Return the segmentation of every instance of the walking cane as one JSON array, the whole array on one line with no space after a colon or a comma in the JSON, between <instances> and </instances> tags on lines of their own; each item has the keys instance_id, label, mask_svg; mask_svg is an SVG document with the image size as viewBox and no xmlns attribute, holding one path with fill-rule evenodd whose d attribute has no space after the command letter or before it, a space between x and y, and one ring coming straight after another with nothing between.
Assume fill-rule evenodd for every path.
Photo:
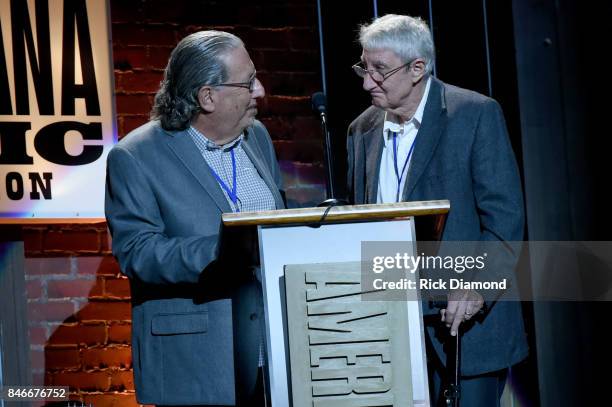
<instances>
[{"instance_id":1,"label":"walking cane","mask_svg":"<svg viewBox=\"0 0 612 407\"><path fill-rule=\"evenodd\" d=\"M444 390L444 395L447 407L459 407L459 403L461 394L460 383L460 377L461 367L460 369L461 352L462 326L460 325L457 330L457 333L454 338L454 355L451 348L451 353L447 359L447 371L450 379L448 382L448 388ZM482 307L477 313L478 316L486 315L487 311L486 307Z\"/></svg>"},{"instance_id":2,"label":"walking cane","mask_svg":"<svg viewBox=\"0 0 612 407\"><path fill-rule=\"evenodd\" d=\"M443 395L445 399L445 403L446 407L459 407L460 391L460 368L461 338L462 328L460 325L454 338L454 347L451 341L453 337L448 334L450 348L448 353L446 366L447 376L447 380L445 380L447 388L443 389ZM447 307L447 301L438 298L430 300L433 307L443 309Z\"/></svg>"},{"instance_id":3,"label":"walking cane","mask_svg":"<svg viewBox=\"0 0 612 407\"><path fill-rule=\"evenodd\" d=\"M460 368L461 346L461 330L460 326L455 337L454 355L450 355L447 359L447 368L450 379L448 383L448 388L444 390L444 395L447 407L459 407L460 395L461 395L460 386Z\"/></svg>"}]
</instances>

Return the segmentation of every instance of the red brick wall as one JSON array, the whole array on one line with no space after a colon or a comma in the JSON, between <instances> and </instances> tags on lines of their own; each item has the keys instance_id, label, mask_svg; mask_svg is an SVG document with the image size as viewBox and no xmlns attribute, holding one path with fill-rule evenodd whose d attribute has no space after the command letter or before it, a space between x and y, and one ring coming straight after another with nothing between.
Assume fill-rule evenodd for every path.
<instances>
[{"instance_id":1,"label":"red brick wall","mask_svg":"<svg viewBox=\"0 0 612 407\"><path fill-rule=\"evenodd\" d=\"M283 172L287 195L292 205L312 205L324 199L324 181L322 139L319 122L310 109L310 95L320 89L318 38L315 0L282 1L278 0L236 0L218 1L166 0L120 1L111 1L113 44L118 128L120 137L147 121L152 101L171 50L181 38L195 31L212 28L230 31L243 39L258 72L258 76L266 90L266 96L260 104L259 117L271 133Z\"/></svg>"},{"instance_id":2,"label":"red brick wall","mask_svg":"<svg viewBox=\"0 0 612 407\"><path fill-rule=\"evenodd\" d=\"M31 227L23 229L26 254L25 265L31 364L34 385L48 385L71 386L71 398L100 406L124 406L135 405L130 349L130 297L128 280L120 274L117 264L110 254L109 243L105 224L92 225L63 225Z\"/></svg>"},{"instance_id":3,"label":"red brick wall","mask_svg":"<svg viewBox=\"0 0 612 407\"><path fill-rule=\"evenodd\" d=\"M324 199L321 138L318 121L311 113L309 95L320 88L315 0L282 1L278 0L223 1L169 0L111 0L113 50L118 131L120 137L146 121L170 51L182 37L197 30L213 28L233 32L244 40L258 71L258 76L266 89L266 96L260 105L260 117L271 133L286 183L288 200L295 205L309 205ZM131 363L129 283L121 274L110 252L110 243L105 224L67 225L24 227L26 258L26 281L32 368L34 384L71 386L71 398L93 404L97 407L136 405Z\"/></svg>"}]
</instances>

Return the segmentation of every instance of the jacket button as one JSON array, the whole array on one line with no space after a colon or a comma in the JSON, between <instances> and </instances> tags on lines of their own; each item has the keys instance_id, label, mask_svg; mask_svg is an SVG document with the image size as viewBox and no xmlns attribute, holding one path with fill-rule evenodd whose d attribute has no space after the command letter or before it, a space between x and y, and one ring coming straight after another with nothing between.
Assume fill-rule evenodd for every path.
<instances>
[{"instance_id":1,"label":"jacket button","mask_svg":"<svg viewBox=\"0 0 612 407\"><path fill-rule=\"evenodd\" d=\"M258 319L258 315L256 313L252 313L250 316L250 320L253 321Z\"/></svg>"}]
</instances>

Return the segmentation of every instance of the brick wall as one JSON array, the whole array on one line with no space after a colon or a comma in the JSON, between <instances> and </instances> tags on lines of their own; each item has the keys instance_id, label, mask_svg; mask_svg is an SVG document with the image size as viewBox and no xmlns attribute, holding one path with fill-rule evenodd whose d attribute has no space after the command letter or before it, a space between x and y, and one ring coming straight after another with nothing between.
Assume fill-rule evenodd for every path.
<instances>
[{"instance_id":1,"label":"brick wall","mask_svg":"<svg viewBox=\"0 0 612 407\"><path fill-rule=\"evenodd\" d=\"M266 98L261 102L259 117L271 133L283 173L288 199L292 205L311 205L324 199L321 138L318 121L311 112L309 95L320 88L318 45L316 26L316 2L312 0L197 1L193 0L111 0L114 65L118 132L120 137L146 121L170 51L181 38L194 31L212 28L233 32L244 40L258 71L258 76L266 89ZM100 407L136 405L130 353L130 309L128 280L122 276L110 252L110 243L105 224L67 225L24 227L26 282L32 367L34 384L71 386L71 398Z\"/></svg>"},{"instance_id":2,"label":"brick wall","mask_svg":"<svg viewBox=\"0 0 612 407\"><path fill-rule=\"evenodd\" d=\"M119 131L120 137L147 121L151 105L170 52L180 39L192 32L211 28L230 31L243 39L258 72L258 77L266 89L266 96L259 106L259 118L265 124L272 135L287 188L287 196L292 206L316 204L324 198L324 183L322 137L318 120L311 112L309 95L320 89L316 0L281 1L277 0L232 1L158 0L111 1L115 81ZM135 16L140 16L139 21L135 23Z\"/></svg>"},{"instance_id":3,"label":"brick wall","mask_svg":"<svg viewBox=\"0 0 612 407\"><path fill-rule=\"evenodd\" d=\"M98 406L123 406L136 405L131 365L130 342L130 297L128 280L120 274L117 264L110 254L109 243L105 224L89 225L60 225L24 228L26 289L33 384L41 385L71 386L71 398Z\"/></svg>"}]
</instances>

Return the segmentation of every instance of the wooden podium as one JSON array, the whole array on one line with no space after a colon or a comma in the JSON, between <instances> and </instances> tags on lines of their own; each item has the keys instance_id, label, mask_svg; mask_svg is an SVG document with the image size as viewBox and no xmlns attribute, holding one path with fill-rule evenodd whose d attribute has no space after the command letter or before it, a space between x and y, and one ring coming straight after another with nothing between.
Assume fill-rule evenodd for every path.
<instances>
[{"instance_id":1,"label":"wooden podium","mask_svg":"<svg viewBox=\"0 0 612 407\"><path fill-rule=\"evenodd\" d=\"M307 334L312 328L312 321L300 321L300 313L294 310L310 306L298 303L309 295L307 290L302 293L286 292L286 281L291 280L308 287L303 275L290 277L284 273L310 270L314 273L329 270L344 270L362 263L362 242L407 242L415 254L417 233L420 240L439 240L450 205L448 201L424 201L387 204L326 207L223 214L223 231L224 245L231 245L232 251L251 256L254 264L260 264L264 301L268 380L267 387L272 406L370 406L392 404L423 406L429 405L429 400L421 301L393 301L393 308L406 320L393 322L394 330L401 326L409 327L399 343L395 340L395 354L408 359L408 378L393 375L397 389L404 385L410 390L394 397L388 390L376 392L385 377L368 378L360 385L363 391L355 391L348 395L339 384L352 381L331 378L329 382L322 380L317 363L310 364L316 349L295 348L308 343ZM342 359L354 368L356 358L365 355L359 354ZM322 357L327 364L333 357ZM338 369L326 369L327 374ZM288 322L288 311L292 318ZM376 323L373 319L365 322Z\"/></svg>"}]
</instances>

